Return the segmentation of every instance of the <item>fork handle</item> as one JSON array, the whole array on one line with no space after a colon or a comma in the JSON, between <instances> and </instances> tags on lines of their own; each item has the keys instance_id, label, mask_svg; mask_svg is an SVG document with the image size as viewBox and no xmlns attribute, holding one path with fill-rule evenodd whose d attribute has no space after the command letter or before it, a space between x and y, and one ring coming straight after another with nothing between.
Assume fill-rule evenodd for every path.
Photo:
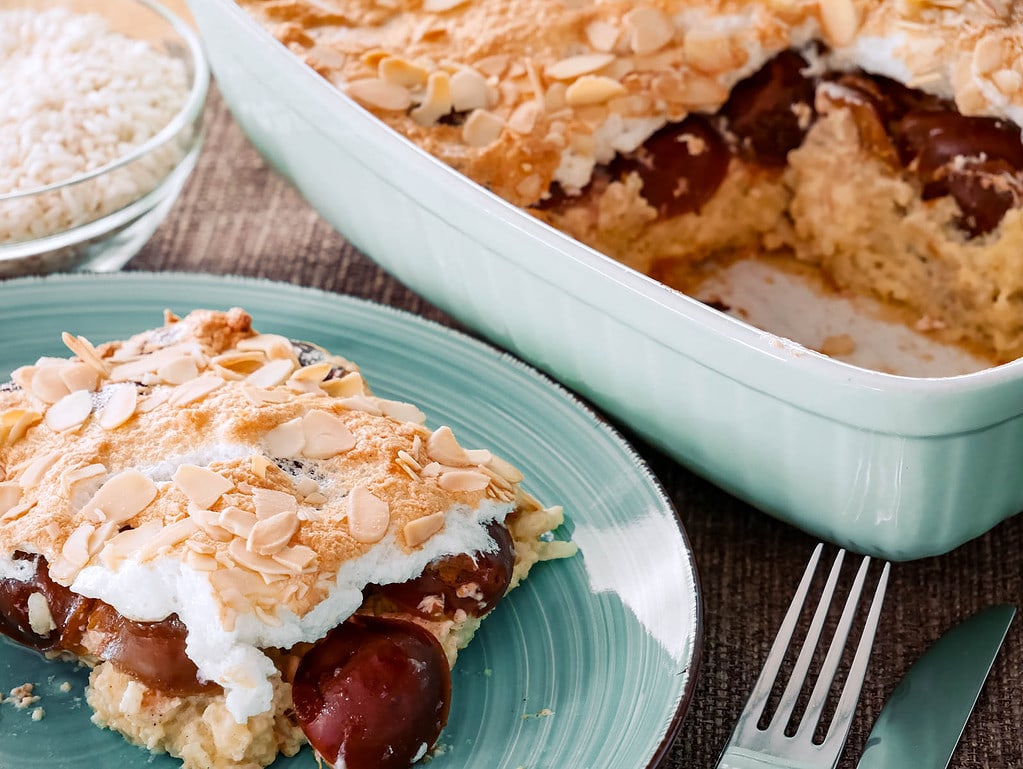
<instances>
[{"instance_id":1,"label":"fork handle","mask_svg":"<svg viewBox=\"0 0 1023 769\"><path fill-rule=\"evenodd\" d=\"M822 769L821 761L801 761L793 759L780 759L757 752L747 750L729 745L724 751L719 759L716 769Z\"/></svg>"}]
</instances>

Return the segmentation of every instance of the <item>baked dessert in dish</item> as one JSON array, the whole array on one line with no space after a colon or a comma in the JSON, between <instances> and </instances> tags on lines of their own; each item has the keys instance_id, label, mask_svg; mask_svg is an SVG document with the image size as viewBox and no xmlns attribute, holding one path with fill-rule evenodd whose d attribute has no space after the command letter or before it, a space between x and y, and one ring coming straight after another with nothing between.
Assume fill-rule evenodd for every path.
<instances>
[{"instance_id":1,"label":"baked dessert in dish","mask_svg":"<svg viewBox=\"0 0 1023 769\"><path fill-rule=\"evenodd\" d=\"M941 341L960 343L1001 362L1023 355L1023 275L1016 258L1023 243L1023 4L1006 0L818 0L659 2L538 2L529 0L238 0L303 61L391 126L469 177L576 238L667 284L690 291L715 264L764 255L818 268L837 289L875 296L902 310L909 321Z\"/></svg>"},{"instance_id":2,"label":"baked dessert in dish","mask_svg":"<svg viewBox=\"0 0 1023 769\"><path fill-rule=\"evenodd\" d=\"M327 764L354 769L404 767L427 754L445 724L450 698L450 668L485 616L539 561L572 555L575 547L550 535L564 520L560 507L545 508L522 489L520 471L487 450L463 448L449 428L428 429L416 406L373 396L355 364L309 343L256 332L244 310L197 311L180 319L168 313L165 326L95 347L82 337L64 334L70 358L46 357L16 370L0 391L0 632L29 647L92 666L87 697L97 724L115 729L134 743L182 758L185 769L261 767L309 742Z\"/></svg>"}]
</instances>

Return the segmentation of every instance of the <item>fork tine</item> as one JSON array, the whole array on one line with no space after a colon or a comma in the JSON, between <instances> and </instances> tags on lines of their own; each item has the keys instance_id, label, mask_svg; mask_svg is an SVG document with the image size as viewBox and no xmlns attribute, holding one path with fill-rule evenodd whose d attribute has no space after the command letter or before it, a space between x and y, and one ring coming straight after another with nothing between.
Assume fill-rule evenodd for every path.
<instances>
[{"instance_id":1,"label":"fork tine","mask_svg":"<svg viewBox=\"0 0 1023 769\"><path fill-rule=\"evenodd\" d=\"M820 597L810 625L772 721L783 730L791 717L806 679L812 659L819 643L821 633L832 602L846 551L840 550L836 556L822 593Z\"/></svg>"},{"instance_id":2,"label":"fork tine","mask_svg":"<svg viewBox=\"0 0 1023 769\"><path fill-rule=\"evenodd\" d=\"M862 562L846 600L840 620L833 637L825 660L819 674L797 732L800 735L808 729L812 735L819 722L842 657L860 598L871 558L865 557Z\"/></svg>"},{"instance_id":3,"label":"fork tine","mask_svg":"<svg viewBox=\"0 0 1023 769\"><path fill-rule=\"evenodd\" d=\"M826 737L827 741L837 741L839 745L844 743L850 727L865 677L868 663L878 625L889 576L890 564L886 562L874 593L872 604L840 699Z\"/></svg>"},{"instance_id":4,"label":"fork tine","mask_svg":"<svg viewBox=\"0 0 1023 769\"><path fill-rule=\"evenodd\" d=\"M767 657L744 709L743 716L756 714L752 720L754 727L769 697L783 660L807 595L823 549L823 543L819 543L813 552Z\"/></svg>"}]
</instances>

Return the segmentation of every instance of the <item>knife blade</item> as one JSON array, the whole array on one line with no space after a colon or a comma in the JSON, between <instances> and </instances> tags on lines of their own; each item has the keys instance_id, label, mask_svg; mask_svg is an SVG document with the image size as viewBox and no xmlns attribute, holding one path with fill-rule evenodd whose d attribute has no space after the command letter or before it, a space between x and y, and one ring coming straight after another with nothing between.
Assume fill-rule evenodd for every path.
<instances>
[{"instance_id":1,"label":"knife blade","mask_svg":"<svg viewBox=\"0 0 1023 769\"><path fill-rule=\"evenodd\" d=\"M1017 610L1012 605L997 605L981 611L954 627L931 645L911 667L884 706L871 731L857 769L946 769Z\"/></svg>"}]
</instances>

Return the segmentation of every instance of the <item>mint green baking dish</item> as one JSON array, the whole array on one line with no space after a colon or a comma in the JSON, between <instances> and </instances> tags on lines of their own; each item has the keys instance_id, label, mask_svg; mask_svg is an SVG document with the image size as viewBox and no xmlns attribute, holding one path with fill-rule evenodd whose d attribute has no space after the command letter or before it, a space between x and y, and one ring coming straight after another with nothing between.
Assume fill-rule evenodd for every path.
<instances>
[{"instance_id":1,"label":"mint green baking dish","mask_svg":"<svg viewBox=\"0 0 1023 769\"><path fill-rule=\"evenodd\" d=\"M1023 508L1023 362L947 379L899 377L849 366L737 321L645 277L550 228L443 165L370 116L296 58L231 0L190 0L216 79L235 117L260 151L333 226L405 284L471 327L548 372L690 468L762 510L825 539L859 551L902 560L939 554L977 536Z\"/></svg>"}]
</instances>

